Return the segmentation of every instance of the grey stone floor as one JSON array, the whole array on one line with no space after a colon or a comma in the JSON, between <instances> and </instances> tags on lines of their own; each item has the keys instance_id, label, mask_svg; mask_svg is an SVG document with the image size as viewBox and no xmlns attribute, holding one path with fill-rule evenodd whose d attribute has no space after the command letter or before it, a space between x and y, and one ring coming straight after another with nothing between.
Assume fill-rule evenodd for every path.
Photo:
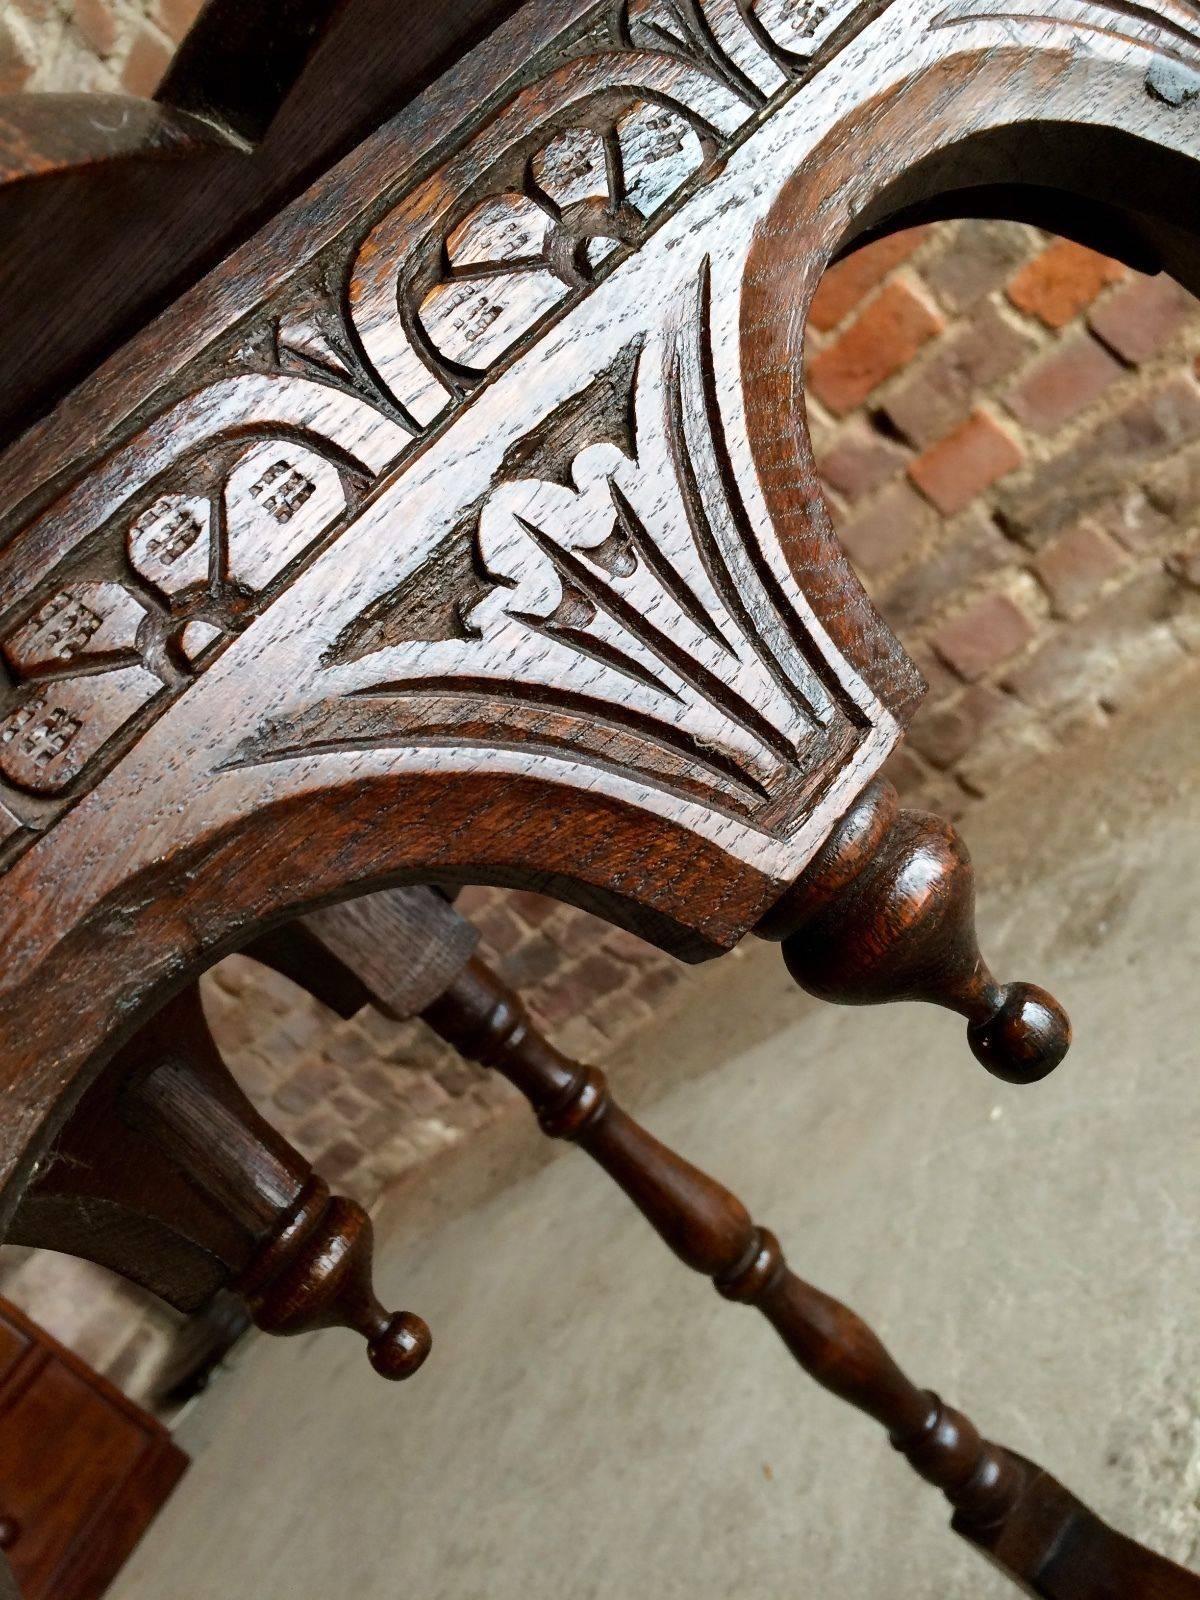
<instances>
[{"instance_id":1,"label":"grey stone floor","mask_svg":"<svg viewBox=\"0 0 1200 1600\"><path fill-rule=\"evenodd\" d=\"M760 946L698 974L691 1005L615 1073L654 1130L729 1181L781 1236L797 1269L866 1313L914 1375L964 1406L994 1436L1038 1458L1113 1520L1184 1562L1200 1563L1200 1272L1189 1248L1200 1209L1200 1098L1196 1074L1200 739L1193 690L1002 802L980 807L966 825L982 874L980 924L1003 975L1031 977L1058 991L1076 1019L1077 1045L1058 1076L1024 1091L992 1082L970 1060L957 1019L923 1007L837 1011L796 995L774 950ZM524 1121L512 1120L389 1199L378 1276L390 1297L421 1312L435 1329L435 1357L408 1386L382 1386L349 1335L254 1344L181 1428L194 1468L114 1590L111 1600L632 1600L776 1600L987 1600L1014 1592L948 1532L940 1497L913 1478L870 1424L812 1387L752 1311L727 1305L667 1256L633 1211L578 1151L548 1159Z\"/></svg>"}]
</instances>

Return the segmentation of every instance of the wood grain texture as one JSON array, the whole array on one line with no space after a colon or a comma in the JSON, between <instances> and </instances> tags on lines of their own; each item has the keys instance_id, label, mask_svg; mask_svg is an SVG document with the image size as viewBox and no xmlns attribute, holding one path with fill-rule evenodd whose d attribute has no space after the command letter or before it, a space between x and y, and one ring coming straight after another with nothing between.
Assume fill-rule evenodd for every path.
<instances>
[{"instance_id":1,"label":"wood grain texture","mask_svg":"<svg viewBox=\"0 0 1200 1600\"><path fill-rule=\"evenodd\" d=\"M1039 1082L1061 1063L1071 1043L1071 1023L1059 1004L1043 988L1027 983L998 984L981 955L974 924L974 874L965 844L954 827L932 814L900 811L894 787L877 778L837 824L813 862L755 930L766 937L779 939L787 969L802 988L822 999L854 1005L920 1000L945 1006L968 1019L967 1038L974 1057L995 1076L1012 1083Z\"/></svg>"},{"instance_id":2,"label":"wood grain texture","mask_svg":"<svg viewBox=\"0 0 1200 1600\"><path fill-rule=\"evenodd\" d=\"M263 140L313 55L332 34L341 14L352 8L347 0L279 0L269 7L246 6L239 0L207 0L180 44L154 94L158 103L194 113L250 144Z\"/></svg>"},{"instance_id":3,"label":"wood grain texture","mask_svg":"<svg viewBox=\"0 0 1200 1600\"><path fill-rule=\"evenodd\" d=\"M0 192L0 287L9 311L0 334L0 444L8 441L171 300L424 87L446 65L516 8L517 0L440 0L436 6L405 6L398 14L395 0L288 0L260 6L229 0L206 6L160 88L159 105L121 96L119 115L82 123L64 149L61 126L47 134L44 112L16 106L12 126L41 181ZM183 167L162 164L152 143L139 149L129 133L146 122L203 131L203 142L192 136ZM499 88L495 79L455 103L454 120ZM556 32L565 24L565 0L545 0ZM97 169L95 157L113 154L115 138L120 157ZM57 151L62 157L48 174L44 157ZM104 129L121 120L127 129L114 135ZM437 141L436 110L426 130ZM380 37L396 41L392 48L379 49Z\"/></svg>"},{"instance_id":4,"label":"wood grain texture","mask_svg":"<svg viewBox=\"0 0 1200 1600\"><path fill-rule=\"evenodd\" d=\"M72 1103L120 1043L203 966L291 917L356 893L413 881L522 883L576 899L694 959L731 946L797 880L898 740L921 691L916 672L868 605L829 527L803 420L802 345L806 306L825 264L857 240L976 193L1019 215L1030 185L1062 193L1064 232L1115 218L1142 250L1197 287L1195 251L1181 224L1199 199L1190 78L1200 58L1191 10L1170 0L1155 9L1058 0L1031 13L927 0L830 7L634 0L593 8L493 73L504 85L420 173L388 166L388 130L73 400L2 464L21 504L4 526L0 764L0 1221Z\"/></svg>"},{"instance_id":5,"label":"wood grain texture","mask_svg":"<svg viewBox=\"0 0 1200 1600\"><path fill-rule=\"evenodd\" d=\"M238 145L228 134L189 112L124 95L20 93L0 96L0 190L7 205L16 187L70 172L77 173L117 163L181 160Z\"/></svg>"}]
</instances>

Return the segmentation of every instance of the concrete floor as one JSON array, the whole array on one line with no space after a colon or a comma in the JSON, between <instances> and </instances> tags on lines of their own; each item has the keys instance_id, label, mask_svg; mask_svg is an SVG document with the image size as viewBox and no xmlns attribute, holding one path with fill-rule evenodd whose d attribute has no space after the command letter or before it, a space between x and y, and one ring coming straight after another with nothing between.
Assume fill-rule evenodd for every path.
<instances>
[{"instance_id":1,"label":"concrete floor","mask_svg":"<svg viewBox=\"0 0 1200 1600\"><path fill-rule=\"evenodd\" d=\"M1041 1460L1112 1520L1180 1560L1200 1565L1200 1275L1189 1247L1200 1206L1200 1101L1194 1076L1200 998L1191 963L1200 928L1194 885L1200 830L1200 737L1192 689L1019 794L973 812L967 828L982 874L980 925L1000 973L1044 981L1076 1018L1077 1046L1057 1076L1028 1090L997 1085L972 1063L957 1019L924 1007L842 1011L803 1000L789 984L775 950L759 945L698 975L691 1006L615 1072L654 1130L727 1180L780 1235L797 1270L867 1314L911 1372L966 1408L992 1435ZM814 1388L752 1311L727 1305L668 1256L628 1205L578 1151L548 1160L524 1122L511 1121L435 1168L388 1201L378 1277L387 1294L430 1320L437 1348L424 1372L402 1389L382 1386L349 1335L255 1342L180 1430L196 1464L112 1593L112 1600L624 1600L776 1600L991 1600L1015 1592L948 1532L941 1498L913 1477L869 1423Z\"/></svg>"}]
</instances>

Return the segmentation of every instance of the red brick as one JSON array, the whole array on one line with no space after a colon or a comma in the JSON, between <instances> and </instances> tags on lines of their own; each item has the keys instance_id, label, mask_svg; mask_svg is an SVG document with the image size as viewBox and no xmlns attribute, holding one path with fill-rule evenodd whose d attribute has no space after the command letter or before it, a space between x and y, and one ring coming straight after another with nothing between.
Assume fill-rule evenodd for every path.
<instances>
[{"instance_id":1,"label":"red brick","mask_svg":"<svg viewBox=\"0 0 1200 1600\"><path fill-rule=\"evenodd\" d=\"M1093 309L1087 319L1094 333L1126 362L1139 365L1154 356L1199 308L1194 297L1167 275L1140 277Z\"/></svg>"},{"instance_id":2,"label":"red brick","mask_svg":"<svg viewBox=\"0 0 1200 1600\"><path fill-rule=\"evenodd\" d=\"M1027 330L1017 328L989 305L956 331L945 336L922 362L918 371L887 399L883 409L893 424L910 442L923 447L942 437L968 416L977 400L978 391L998 381L1014 369L1034 348L1035 340Z\"/></svg>"},{"instance_id":3,"label":"red brick","mask_svg":"<svg viewBox=\"0 0 1200 1600\"><path fill-rule=\"evenodd\" d=\"M354 1086L373 1103L377 1105L386 1105L396 1097L399 1075L394 1069L374 1062L355 1073Z\"/></svg>"},{"instance_id":4,"label":"red brick","mask_svg":"<svg viewBox=\"0 0 1200 1600\"><path fill-rule=\"evenodd\" d=\"M394 1109L386 1107L377 1107L357 1125L354 1136L363 1153L373 1151L386 1142L398 1131L399 1120Z\"/></svg>"},{"instance_id":5,"label":"red brick","mask_svg":"<svg viewBox=\"0 0 1200 1600\"><path fill-rule=\"evenodd\" d=\"M358 1142L347 1136L337 1140L322 1151L314 1161L314 1165L330 1184L337 1185L343 1183L347 1176L361 1161L365 1152Z\"/></svg>"},{"instance_id":6,"label":"red brick","mask_svg":"<svg viewBox=\"0 0 1200 1600\"><path fill-rule=\"evenodd\" d=\"M1124 276L1126 271L1120 264L1072 241L1057 240L1018 272L1008 285L1008 298L1019 309L1052 329L1062 328L1088 306L1106 285Z\"/></svg>"},{"instance_id":7,"label":"red brick","mask_svg":"<svg viewBox=\"0 0 1200 1600\"><path fill-rule=\"evenodd\" d=\"M603 932L603 949L618 960L639 968L655 964L666 959L661 951L633 933L619 927L607 927Z\"/></svg>"},{"instance_id":8,"label":"red brick","mask_svg":"<svg viewBox=\"0 0 1200 1600\"><path fill-rule=\"evenodd\" d=\"M592 1003L624 987L630 977L628 965L615 959L604 950L595 950L581 961L573 974L586 988Z\"/></svg>"},{"instance_id":9,"label":"red brick","mask_svg":"<svg viewBox=\"0 0 1200 1600\"><path fill-rule=\"evenodd\" d=\"M562 906L558 917L553 925L547 927L546 932L560 951L572 955L584 955L602 945L606 931L606 924L600 919L576 907Z\"/></svg>"},{"instance_id":10,"label":"red brick","mask_svg":"<svg viewBox=\"0 0 1200 1600\"><path fill-rule=\"evenodd\" d=\"M659 1008L668 995L678 987L684 976L679 966L665 962L657 966L644 969L630 993L634 999L643 1002L653 1010Z\"/></svg>"},{"instance_id":11,"label":"red brick","mask_svg":"<svg viewBox=\"0 0 1200 1600\"><path fill-rule=\"evenodd\" d=\"M451 1098L457 1099L469 1093L485 1080L487 1075L485 1070L456 1056L448 1056L446 1060L435 1069L435 1079Z\"/></svg>"},{"instance_id":12,"label":"red brick","mask_svg":"<svg viewBox=\"0 0 1200 1600\"><path fill-rule=\"evenodd\" d=\"M909 652L928 688L927 702L937 702L959 691L960 681L928 646L918 643L909 647Z\"/></svg>"},{"instance_id":13,"label":"red brick","mask_svg":"<svg viewBox=\"0 0 1200 1600\"><path fill-rule=\"evenodd\" d=\"M1160 567L1142 574L1104 598L1084 618L1054 632L1006 678L1006 685L1031 705L1044 711L1085 703L1123 704L1136 683L1147 684L1182 658L1181 648L1170 632L1169 619L1180 595L1177 583Z\"/></svg>"},{"instance_id":14,"label":"red brick","mask_svg":"<svg viewBox=\"0 0 1200 1600\"><path fill-rule=\"evenodd\" d=\"M328 1107L322 1106L315 1111L304 1122L293 1129L291 1136L304 1152L309 1153L320 1150L340 1136L341 1130L337 1118Z\"/></svg>"},{"instance_id":15,"label":"red brick","mask_svg":"<svg viewBox=\"0 0 1200 1600\"><path fill-rule=\"evenodd\" d=\"M1147 498L1154 510L1176 522L1190 522L1200 506L1200 450L1193 448L1181 452L1158 465L1148 477L1144 485Z\"/></svg>"},{"instance_id":16,"label":"red brick","mask_svg":"<svg viewBox=\"0 0 1200 1600\"><path fill-rule=\"evenodd\" d=\"M808 365L808 380L814 395L839 416L859 404L886 379L902 368L943 325L940 315L916 296L904 283L894 281L886 285L850 325L833 343L819 353Z\"/></svg>"},{"instance_id":17,"label":"red brick","mask_svg":"<svg viewBox=\"0 0 1200 1600\"><path fill-rule=\"evenodd\" d=\"M951 701L922 707L909 733L909 743L938 770L949 769L976 744L983 733L1005 715L1010 702L998 691L986 684L973 684Z\"/></svg>"},{"instance_id":18,"label":"red brick","mask_svg":"<svg viewBox=\"0 0 1200 1600\"><path fill-rule=\"evenodd\" d=\"M109 0L73 0L72 17L74 25L91 49L98 55L103 57L111 54L117 42L118 30Z\"/></svg>"},{"instance_id":19,"label":"red brick","mask_svg":"<svg viewBox=\"0 0 1200 1600\"><path fill-rule=\"evenodd\" d=\"M151 15L153 19L171 39L178 43L186 35L202 6L205 0L157 0Z\"/></svg>"},{"instance_id":20,"label":"red brick","mask_svg":"<svg viewBox=\"0 0 1200 1600\"><path fill-rule=\"evenodd\" d=\"M259 1036L261 1020L255 1016L253 1004L240 1003L227 996L224 1003L219 1009L210 1000L206 1000L206 1011L211 1031L221 1051L228 1056L234 1055L253 1047Z\"/></svg>"},{"instance_id":21,"label":"red brick","mask_svg":"<svg viewBox=\"0 0 1200 1600\"><path fill-rule=\"evenodd\" d=\"M461 915L475 922L490 906L506 903L514 897L503 890L483 885L468 885L460 890L455 897L454 904Z\"/></svg>"},{"instance_id":22,"label":"red brick","mask_svg":"<svg viewBox=\"0 0 1200 1600\"><path fill-rule=\"evenodd\" d=\"M1094 520L1128 550L1139 553L1159 547L1164 537L1171 529L1170 519L1163 509L1152 502L1143 490L1136 488L1116 494L1094 511Z\"/></svg>"},{"instance_id":23,"label":"red brick","mask_svg":"<svg viewBox=\"0 0 1200 1600\"><path fill-rule=\"evenodd\" d=\"M359 1123L367 1114L370 1109L370 1104L352 1088L342 1085L329 1098L329 1104L346 1124L353 1125Z\"/></svg>"},{"instance_id":24,"label":"red brick","mask_svg":"<svg viewBox=\"0 0 1200 1600\"><path fill-rule=\"evenodd\" d=\"M855 518L839 525L838 535L852 563L866 575L873 576L885 571L913 552L923 538L935 528L935 519L929 508L907 483L901 482L885 491L868 509Z\"/></svg>"},{"instance_id":25,"label":"red brick","mask_svg":"<svg viewBox=\"0 0 1200 1600\"><path fill-rule=\"evenodd\" d=\"M970 585L998 572L1016 561L1019 549L1003 537L991 518L977 508L955 523L947 536L930 554L907 568L884 589L877 600L887 620L903 635L926 624ZM929 669L923 664L921 669L928 676Z\"/></svg>"},{"instance_id":26,"label":"red brick","mask_svg":"<svg viewBox=\"0 0 1200 1600\"><path fill-rule=\"evenodd\" d=\"M494 904L477 914L473 920L480 933L481 939L494 954L501 957L511 954L518 946L527 933L525 926L514 917L503 904Z\"/></svg>"},{"instance_id":27,"label":"red brick","mask_svg":"<svg viewBox=\"0 0 1200 1600\"><path fill-rule=\"evenodd\" d=\"M122 86L130 94L145 97L152 96L172 59L172 49L158 32L147 25L143 25L135 36L125 62L121 75Z\"/></svg>"},{"instance_id":28,"label":"red brick","mask_svg":"<svg viewBox=\"0 0 1200 1600\"><path fill-rule=\"evenodd\" d=\"M1006 528L1037 547L1055 530L1104 502L1124 487L1131 477L1200 436L1200 391L1188 377L1176 375L1137 395L1123 409L1088 431L1058 454L1043 462L1020 484L1002 489L997 500L997 513Z\"/></svg>"},{"instance_id":29,"label":"red brick","mask_svg":"<svg viewBox=\"0 0 1200 1600\"><path fill-rule=\"evenodd\" d=\"M1038 237L1022 225L996 221L961 223L950 235L948 245L922 264L921 275L944 307L956 314L971 309L987 294L999 288L1038 247Z\"/></svg>"},{"instance_id":30,"label":"red brick","mask_svg":"<svg viewBox=\"0 0 1200 1600\"><path fill-rule=\"evenodd\" d=\"M1200 548L1176 553L1167 559L1167 567L1170 572L1191 588L1200 588Z\"/></svg>"},{"instance_id":31,"label":"red brick","mask_svg":"<svg viewBox=\"0 0 1200 1600\"><path fill-rule=\"evenodd\" d=\"M1030 428L1042 432L1056 429L1098 398L1110 384L1122 375L1125 369L1102 345L1084 332L1068 338L1045 354L1005 397L1005 404L1017 419Z\"/></svg>"},{"instance_id":32,"label":"red brick","mask_svg":"<svg viewBox=\"0 0 1200 1600\"><path fill-rule=\"evenodd\" d=\"M403 1075L398 1098L403 1108L403 1113L412 1118L430 1118L442 1115L450 1102L449 1096L432 1075L423 1071L410 1072Z\"/></svg>"},{"instance_id":33,"label":"red brick","mask_svg":"<svg viewBox=\"0 0 1200 1600\"><path fill-rule=\"evenodd\" d=\"M1008 595L994 593L982 597L937 631L932 641L935 650L962 678L973 682L1023 649L1033 635L1033 627L1028 617Z\"/></svg>"},{"instance_id":34,"label":"red brick","mask_svg":"<svg viewBox=\"0 0 1200 1600\"><path fill-rule=\"evenodd\" d=\"M877 488L900 472L909 456L903 448L857 418L838 434L831 446L822 453L817 463L819 474L826 485L849 502L853 502Z\"/></svg>"},{"instance_id":35,"label":"red brick","mask_svg":"<svg viewBox=\"0 0 1200 1600\"><path fill-rule=\"evenodd\" d=\"M279 1109L292 1116L301 1115L324 1101L339 1080L339 1075L329 1063L319 1057L302 1062L290 1078L283 1083L273 1096L274 1103Z\"/></svg>"},{"instance_id":36,"label":"red brick","mask_svg":"<svg viewBox=\"0 0 1200 1600\"><path fill-rule=\"evenodd\" d=\"M371 1056L381 1061L411 1066L422 1059L424 1054L418 1041L414 1040L412 1030L385 1017L371 1006L363 1008L354 1019L351 1032L361 1035L367 1042ZM333 1055L328 1049L325 1054Z\"/></svg>"},{"instance_id":37,"label":"red brick","mask_svg":"<svg viewBox=\"0 0 1200 1600\"><path fill-rule=\"evenodd\" d=\"M1014 704L1013 710L997 723L963 759L955 770L958 781L973 797L985 796L1013 785L1015 775L1035 761L1045 762L1045 758L1056 751L1054 739L1035 717L1023 708Z\"/></svg>"},{"instance_id":38,"label":"red brick","mask_svg":"<svg viewBox=\"0 0 1200 1600\"><path fill-rule=\"evenodd\" d=\"M542 933L526 940L513 955L504 960L502 966L505 977L514 986L519 989L540 983L555 971L561 960L559 948Z\"/></svg>"},{"instance_id":39,"label":"red brick","mask_svg":"<svg viewBox=\"0 0 1200 1600\"><path fill-rule=\"evenodd\" d=\"M950 434L926 451L909 466L909 476L921 491L943 515L950 516L963 509L982 492L1020 464L1022 457L1017 442L985 412L976 412Z\"/></svg>"},{"instance_id":40,"label":"red brick","mask_svg":"<svg viewBox=\"0 0 1200 1600\"><path fill-rule=\"evenodd\" d=\"M898 233L865 246L827 270L817 288L810 306L808 323L821 332L831 331L898 265L912 255L926 236L927 229L914 229Z\"/></svg>"},{"instance_id":41,"label":"red brick","mask_svg":"<svg viewBox=\"0 0 1200 1600\"><path fill-rule=\"evenodd\" d=\"M566 972L558 971L538 996L538 1012L549 1028L555 1029L576 1018L588 1014L602 999L627 985L632 969L597 951Z\"/></svg>"},{"instance_id":42,"label":"red brick","mask_svg":"<svg viewBox=\"0 0 1200 1600\"><path fill-rule=\"evenodd\" d=\"M241 1052L236 1059L228 1061L241 1089L256 1107L266 1107L277 1086L281 1059L277 1056L270 1059L253 1052Z\"/></svg>"},{"instance_id":43,"label":"red brick","mask_svg":"<svg viewBox=\"0 0 1200 1600\"><path fill-rule=\"evenodd\" d=\"M505 895L506 902L525 923L538 928L561 908L561 903L553 898L528 891L516 891Z\"/></svg>"},{"instance_id":44,"label":"red brick","mask_svg":"<svg viewBox=\"0 0 1200 1600\"><path fill-rule=\"evenodd\" d=\"M23 34L19 33L6 18L0 17L0 94L20 91L34 74L35 66L32 51Z\"/></svg>"},{"instance_id":45,"label":"red brick","mask_svg":"<svg viewBox=\"0 0 1200 1600\"><path fill-rule=\"evenodd\" d=\"M1081 612L1099 589L1128 564L1128 556L1114 540L1093 523L1083 522L1063 534L1046 546L1034 564L1034 569L1045 587L1058 614L1070 617Z\"/></svg>"}]
</instances>

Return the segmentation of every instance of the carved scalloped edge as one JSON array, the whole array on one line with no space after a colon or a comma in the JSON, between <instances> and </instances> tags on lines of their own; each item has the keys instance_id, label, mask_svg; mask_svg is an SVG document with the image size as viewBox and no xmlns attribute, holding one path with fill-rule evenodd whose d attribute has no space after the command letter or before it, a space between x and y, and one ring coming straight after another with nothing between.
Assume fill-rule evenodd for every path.
<instances>
[{"instance_id":1,"label":"carved scalloped edge","mask_svg":"<svg viewBox=\"0 0 1200 1600\"><path fill-rule=\"evenodd\" d=\"M606 14L606 28L574 31L576 57L553 66L475 130L429 179L383 194L360 224L346 228L283 288L186 366L173 384L178 397L97 462L78 484L10 542L4 564L9 593L21 596L0 626L0 645L84 579L119 583L146 602L152 621L137 652L143 673L121 724L85 743L79 707L93 687L131 669L131 660L96 663L85 676L46 674L73 683L70 695L25 717L33 692L0 674L0 746L21 743L18 754L0 748L0 801L21 825L0 839L0 860L13 855L72 803L142 727L217 657L246 608L223 608L211 586L205 604L185 605L186 584L166 592L133 563L130 526L161 498L178 512L231 436L248 434L325 456L365 486L402 466L465 406L716 172L738 143L883 7L869 3L825 10L736 0L638 0ZM1115 0L1059 0L1043 13L1000 11L1004 0L961 0L935 16L935 26L1051 25L1149 49L1163 60L1191 60L1196 35L1191 11L1172 0L1151 10ZM574 191L551 182L535 158L575 128L602 141L606 183ZM283 542L284 559L251 562L264 600L280 592L347 524L345 515L328 519L309 541ZM379 381L381 339L408 353L425 393L388 394ZM195 621L205 628L205 649L183 645L182 630ZM781 24L803 11L800 34Z\"/></svg>"},{"instance_id":2,"label":"carved scalloped edge","mask_svg":"<svg viewBox=\"0 0 1200 1600\"><path fill-rule=\"evenodd\" d=\"M290 285L176 376L182 395L98 461L85 478L9 542L6 562L16 600L0 626L0 641L17 635L44 606L74 595L79 576L102 576L142 602L151 620L137 651L81 678L65 662L42 687L0 674L0 804L15 821L0 839L0 871L106 771L139 731L220 654L221 647L255 611L243 598L232 604L215 579L182 600L130 564L130 527L163 500L177 506L193 494L195 472L245 430L324 455L364 484L403 462L434 427L444 427L486 378L520 354L551 318L564 313L677 208L743 134L808 73L752 9L730 0L636 0L597 9L617 49L597 49L596 26L576 28L576 55L535 80L448 156L431 179L380 199L381 222L344 233ZM575 227L576 261L565 246L562 210L551 218L556 235L537 269L560 286L479 370L467 373L432 345L413 305L394 318L388 334L413 350L412 370L421 374L425 393L396 393L381 382L352 304L365 246L383 234L391 241L386 277L429 300L432 261L443 266L447 239L494 193L515 193L508 176L516 166L523 196L531 193L530 154L562 134L573 106L589 127L598 105L613 127L619 168L623 119L663 120L668 142L684 126L699 140L700 159L644 190L652 202L635 211L627 165L610 200L614 223ZM882 8L878 0L853 1L827 12L813 55L845 43L848 17L862 24ZM88 720L118 685L114 673L140 672L137 691L116 697L126 713L88 737ZM346 522L344 514L287 562L286 582L295 578ZM454 284L492 288L500 275L491 259ZM404 228L439 184L449 193L440 213ZM189 650L182 637L193 623L206 629L204 651ZM223 489L219 482L208 494L216 526ZM520 263L513 277L530 276L530 263ZM212 435L210 417L220 415L222 432ZM262 599L278 592L272 577ZM71 758L86 744L86 762ZM594 241L594 262L582 253Z\"/></svg>"}]
</instances>

